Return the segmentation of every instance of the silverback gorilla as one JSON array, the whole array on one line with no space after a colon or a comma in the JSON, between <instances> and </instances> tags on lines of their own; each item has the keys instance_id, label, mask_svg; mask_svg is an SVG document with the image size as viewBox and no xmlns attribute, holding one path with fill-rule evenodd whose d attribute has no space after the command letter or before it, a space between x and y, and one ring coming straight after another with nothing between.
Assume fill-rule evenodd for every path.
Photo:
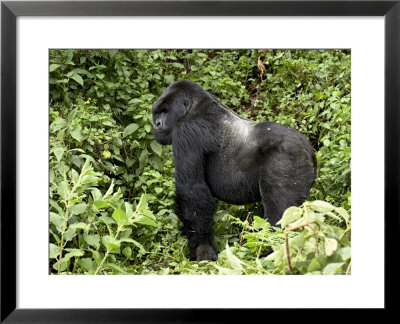
<instances>
[{"instance_id":1,"label":"silverback gorilla","mask_svg":"<svg viewBox=\"0 0 400 324\"><path fill-rule=\"evenodd\" d=\"M217 260L217 255L213 242L213 231L212 227L213 215L216 210L216 198L231 204L246 204L258 201L262 201L265 218L274 226L288 206L301 205L307 198L316 175L316 162L314 152L307 139L296 130L273 122L256 122L244 119L226 107L211 94L195 83L187 80L181 80L170 85L152 107L155 140L163 145L172 145L175 167L175 212L183 223L182 232L189 238L190 260Z\"/></svg>"}]
</instances>

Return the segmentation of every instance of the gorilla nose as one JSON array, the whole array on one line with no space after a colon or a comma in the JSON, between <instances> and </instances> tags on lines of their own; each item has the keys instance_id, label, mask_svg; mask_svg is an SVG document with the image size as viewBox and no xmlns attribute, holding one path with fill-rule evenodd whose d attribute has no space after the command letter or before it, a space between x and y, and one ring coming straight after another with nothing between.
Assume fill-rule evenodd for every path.
<instances>
[{"instance_id":1,"label":"gorilla nose","mask_svg":"<svg viewBox=\"0 0 400 324\"><path fill-rule=\"evenodd\" d=\"M161 126L161 122L160 121L156 121L154 124L154 129L156 130L160 128Z\"/></svg>"}]
</instances>

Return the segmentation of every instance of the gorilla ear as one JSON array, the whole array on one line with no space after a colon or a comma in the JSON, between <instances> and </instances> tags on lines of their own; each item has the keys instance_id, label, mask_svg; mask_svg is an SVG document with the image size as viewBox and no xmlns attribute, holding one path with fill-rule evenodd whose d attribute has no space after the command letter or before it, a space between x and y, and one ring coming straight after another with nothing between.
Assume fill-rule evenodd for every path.
<instances>
[{"instance_id":1,"label":"gorilla ear","mask_svg":"<svg viewBox=\"0 0 400 324\"><path fill-rule=\"evenodd\" d=\"M187 108L188 108L189 104L189 100L185 99L183 102L184 107Z\"/></svg>"}]
</instances>

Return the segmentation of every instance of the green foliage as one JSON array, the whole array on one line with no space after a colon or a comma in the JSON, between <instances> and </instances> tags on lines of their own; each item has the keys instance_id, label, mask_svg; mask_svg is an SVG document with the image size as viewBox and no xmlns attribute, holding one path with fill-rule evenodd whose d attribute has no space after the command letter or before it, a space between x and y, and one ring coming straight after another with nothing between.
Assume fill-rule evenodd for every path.
<instances>
[{"instance_id":1,"label":"green foliage","mask_svg":"<svg viewBox=\"0 0 400 324\"><path fill-rule=\"evenodd\" d=\"M49 63L50 83L50 190L50 265L50 274L262 274L347 273L350 261L350 221L347 212L351 207L350 179L351 125L350 51L345 50L51 50ZM218 262L194 262L187 260L187 240L179 232L180 223L173 211L174 171L171 148L162 146L155 142L152 132L151 106L168 85L179 79L188 79L196 82L244 117L259 121L269 120L296 128L310 139L318 159L318 177L309 199L326 202L308 202L298 208L290 208L281 220L282 229L272 227L261 216L260 204L234 207L221 202L214 218L215 241L219 254ZM270 246L275 252L267 258L260 256ZM290 269L285 248L286 237L289 244ZM290 231L294 224L305 225ZM307 219L316 223L306 225Z\"/></svg>"},{"instance_id":2,"label":"green foliage","mask_svg":"<svg viewBox=\"0 0 400 324\"><path fill-rule=\"evenodd\" d=\"M348 274L350 271L350 264L351 252L350 243L351 223L349 215L346 210L341 207L335 207L330 204L323 201L315 201L311 202L306 202L300 207L291 207L287 209L279 223L284 230L285 238L285 242L282 247L266 258L267 261L273 261L277 267L273 269L277 273L286 273L285 265L287 266L291 274ZM327 221L333 219L344 226L336 226ZM295 231L295 235L289 239L289 233ZM286 262L282 261L286 258Z\"/></svg>"}]
</instances>

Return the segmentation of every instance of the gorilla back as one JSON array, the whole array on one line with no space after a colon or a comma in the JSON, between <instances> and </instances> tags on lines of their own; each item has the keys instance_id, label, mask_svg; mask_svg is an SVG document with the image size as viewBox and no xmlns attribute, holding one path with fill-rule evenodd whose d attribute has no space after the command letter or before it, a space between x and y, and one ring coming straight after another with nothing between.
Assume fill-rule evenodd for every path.
<instances>
[{"instance_id":1,"label":"gorilla back","mask_svg":"<svg viewBox=\"0 0 400 324\"><path fill-rule=\"evenodd\" d=\"M316 176L316 162L313 150L307 139L294 129L271 122L255 122L244 119L226 107L213 96L194 82L183 80L172 83L152 107L155 139L161 144L166 145L172 144L175 164L176 206L176 213L183 223L183 233L189 237L190 258L197 260L215 260L217 256L213 243L212 219L216 206L215 198L229 203L240 204L262 201L265 218L274 226L287 207L304 203Z\"/></svg>"}]
</instances>

